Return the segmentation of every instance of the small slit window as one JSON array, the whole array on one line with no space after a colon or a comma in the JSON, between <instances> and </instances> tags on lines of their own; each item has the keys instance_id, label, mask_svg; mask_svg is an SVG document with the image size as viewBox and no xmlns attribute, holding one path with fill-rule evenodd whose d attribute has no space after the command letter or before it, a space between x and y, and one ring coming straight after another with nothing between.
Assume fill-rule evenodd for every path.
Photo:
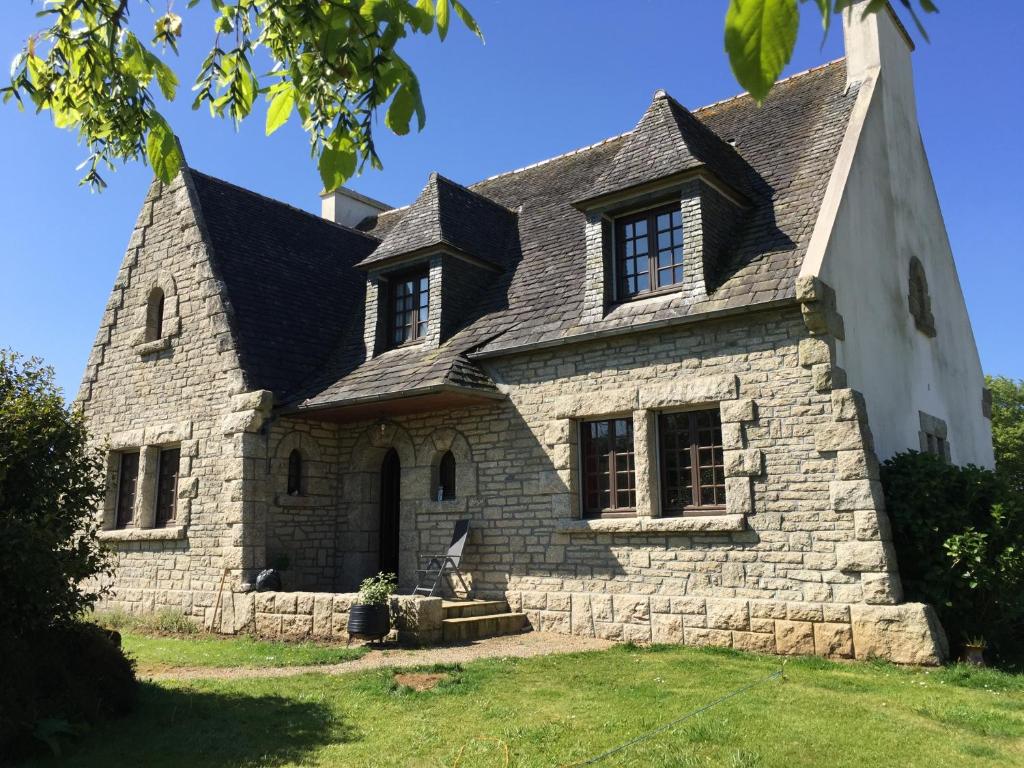
<instances>
[{"instance_id":1,"label":"small slit window","mask_svg":"<svg viewBox=\"0 0 1024 768\"><path fill-rule=\"evenodd\" d=\"M140 455L138 451L120 453L119 458L118 484L115 520L115 528L122 529L131 527L133 523L135 502L136 498Z\"/></svg>"},{"instance_id":2,"label":"small slit window","mask_svg":"<svg viewBox=\"0 0 1024 768\"><path fill-rule=\"evenodd\" d=\"M442 456L440 460L438 474L439 478L438 495L438 500L452 500L456 498L456 461L451 451L446 451Z\"/></svg>"},{"instance_id":3,"label":"small slit window","mask_svg":"<svg viewBox=\"0 0 1024 768\"><path fill-rule=\"evenodd\" d=\"M157 287L150 292L147 303L146 341L155 341L163 338L164 324L165 296L163 290Z\"/></svg>"},{"instance_id":4,"label":"small slit window","mask_svg":"<svg viewBox=\"0 0 1024 768\"><path fill-rule=\"evenodd\" d=\"M303 471L303 461L301 453L298 449L294 449L289 453L288 463L287 486L287 494L290 496L300 496L303 492L303 485L302 481Z\"/></svg>"},{"instance_id":5,"label":"small slit window","mask_svg":"<svg viewBox=\"0 0 1024 768\"><path fill-rule=\"evenodd\" d=\"M180 450L176 448L165 448L160 451L158 463L158 471L155 522L155 527L165 527L174 522L177 496L177 488L180 458Z\"/></svg>"}]
</instances>

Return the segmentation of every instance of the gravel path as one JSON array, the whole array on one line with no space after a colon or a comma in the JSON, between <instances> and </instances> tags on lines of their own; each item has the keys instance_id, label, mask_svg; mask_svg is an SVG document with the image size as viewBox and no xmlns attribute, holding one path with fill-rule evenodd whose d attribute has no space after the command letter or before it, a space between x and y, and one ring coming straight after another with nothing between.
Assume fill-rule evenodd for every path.
<instances>
[{"instance_id":1,"label":"gravel path","mask_svg":"<svg viewBox=\"0 0 1024 768\"><path fill-rule=\"evenodd\" d=\"M530 632L523 634L494 637L472 642L437 646L423 649L386 648L371 651L359 659L338 664L280 667L186 667L139 670L140 677L153 680L233 679L240 678L276 678L312 673L335 675L385 667L408 667L438 664L466 663L480 659L507 657L522 658L544 655L585 651L604 650L614 645L612 641L540 632Z\"/></svg>"}]
</instances>

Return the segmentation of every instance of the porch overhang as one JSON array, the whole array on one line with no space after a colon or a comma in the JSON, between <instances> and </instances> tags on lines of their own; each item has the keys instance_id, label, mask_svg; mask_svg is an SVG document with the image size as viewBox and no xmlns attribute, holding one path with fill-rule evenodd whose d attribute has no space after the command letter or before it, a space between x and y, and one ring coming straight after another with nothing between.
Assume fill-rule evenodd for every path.
<instances>
[{"instance_id":1,"label":"porch overhang","mask_svg":"<svg viewBox=\"0 0 1024 768\"><path fill-rule=\"evenodd\" d=\"M490 404L507 399L506 395L498 391L444 384L434 386L415 388L399 392L389 392L308 404L300 404L282 409L280 413L295 417L305 417L340 423L363 421L458 408Z\"/></svg>"}]
</instances>

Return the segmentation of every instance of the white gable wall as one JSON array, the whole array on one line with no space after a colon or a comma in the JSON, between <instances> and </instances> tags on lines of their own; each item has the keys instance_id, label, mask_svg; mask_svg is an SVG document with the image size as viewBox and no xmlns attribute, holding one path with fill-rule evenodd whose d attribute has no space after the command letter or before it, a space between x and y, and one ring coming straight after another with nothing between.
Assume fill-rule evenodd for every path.
<instances>
[{"instance_id":1,"label":"white gable wall","mask_svg":"<svg viewBox=\"0 0 1024 768\"><path fill-rule=\"evenodd\" d=\"M850 386L864 393L878 455L882 460L900 451L919 448L920 410L947 422L952 462L993 466L990 422L982 414L983 373L917 121L908 41L886 11L862 20L859 7L844 21L850 82L861 81L861 93L866 109L856 115L846 141L833 178L831 221L817 222L829 226L822 252L809 254L802 273L817 275L836 290L838 310L845 321L845 339L837 345L838 364L846 369ZM933 339L916 329L908 304L909 264L914 255L924 264L937 334Z\"/></svg>"}]
</instances>

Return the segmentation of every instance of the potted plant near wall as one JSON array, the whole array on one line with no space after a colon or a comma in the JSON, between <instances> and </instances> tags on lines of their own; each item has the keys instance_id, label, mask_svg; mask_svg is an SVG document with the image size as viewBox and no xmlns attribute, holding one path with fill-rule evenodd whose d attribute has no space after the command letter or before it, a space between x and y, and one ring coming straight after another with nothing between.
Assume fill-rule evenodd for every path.
<instances>
[{"instance_id":1,"label":"potted plant near wall","mask_svg":"<svg viewBox=\"0 0 1024 768\"><path fill-rule=\"evenodd\" d=\"M987 666L984 657L984 652L987 647L987 642L981 636L969 638L965 643L964 648L964 659L967 663L979 666Z\"/></svg>"},{"instance_id":2,"label":"potted plant near wall","mask_svg":"<svg viewBox=\"0 0 1024 768\"><path fill-rule=\"evenodd\" d=\"M391 630L390 614L390 599L396 588L396 574L382 572L363 581L360 586L357 603L352 605L348 619L348 634L352 637L371 640L384 638Z\"/></svg>"}]
</instances>

